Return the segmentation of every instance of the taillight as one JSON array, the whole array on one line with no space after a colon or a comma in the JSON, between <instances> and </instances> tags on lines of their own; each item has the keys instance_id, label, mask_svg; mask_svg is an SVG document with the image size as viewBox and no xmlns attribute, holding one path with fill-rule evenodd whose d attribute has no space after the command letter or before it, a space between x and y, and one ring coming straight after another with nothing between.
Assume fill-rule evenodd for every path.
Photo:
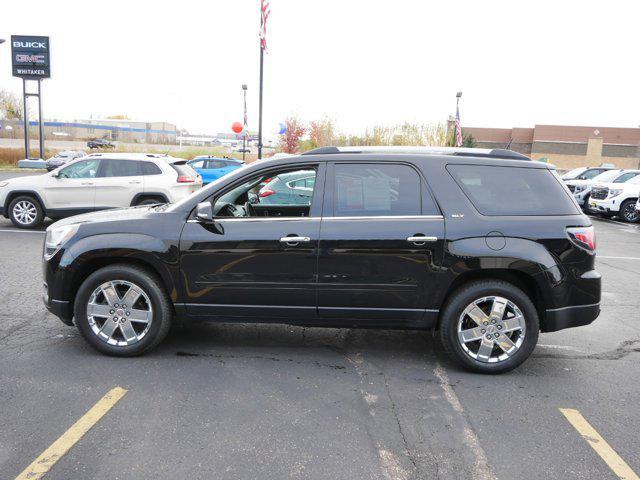
<instances>
[{"instance_id":1,"label":"taillight","mask_svg":"<svg viewBox=\"0 0 640 480\"><path fill-rule=\"evenodd\" d=\"M594 253L596 248L596 243L594 227L590 226L588 227L568 227L567 230L568 235L573 244L584 250L588 251L590 253Z\"/></svg>"},{"instance_id":2,"label":"taillight","mask_svg":"<svg viewBox=\"0 0 640 480\"><path fill-rule=\"evenodd\" d=\"M259 193L259 197L267 197L276 193L275 191L269 188L263 188Z\"/></svg>"},{"instance_id":3,"label":"taillight","mask_svg":"<svg viewBox=\"0 0 640 480\"><path fill-rule=\"evenodd\" d=\"M195 182L195 178L191 176L183 175L179 175L177 181L179 183L191 183Z\"/></svg>"}]
</instances>

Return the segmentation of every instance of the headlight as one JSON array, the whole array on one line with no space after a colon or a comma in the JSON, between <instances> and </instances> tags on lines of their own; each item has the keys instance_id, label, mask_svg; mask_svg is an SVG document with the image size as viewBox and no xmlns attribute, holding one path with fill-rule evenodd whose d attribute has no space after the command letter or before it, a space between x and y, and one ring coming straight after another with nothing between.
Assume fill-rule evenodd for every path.
<instances>
[{"instance_id":1,"label":"headlight","mask_svg":"<svg viewBox=\"0 0 640 480\"><path fill-rule=\"evenodd\" d=\"M77 231L80 225L78 224L67 225L58 227L52 226L46 229L46 233L44 251L44 257L47 261L53 257L62 247Z\"/></svg>"},{"instance_id":2,"label":"headlight","mask_svg":"<svg viewBox=\"0 0 640 480\"><path fill-rule=\"evenodd\" d=\"M609 192L609 197L611 198L617 196L621 194L623 190L621 189L611 189Z\"/></svg>"},{"instance_id":3,"label":"headlight","mask_svg":"<svg viewBox=\"0 0 640 480\"><path fill-rule=\"evenodd\" d=\"M7 181L3 181L5 182L0 182L0 187L4 187L8 185L10 183Z\"/></svg>"}]
</instances>

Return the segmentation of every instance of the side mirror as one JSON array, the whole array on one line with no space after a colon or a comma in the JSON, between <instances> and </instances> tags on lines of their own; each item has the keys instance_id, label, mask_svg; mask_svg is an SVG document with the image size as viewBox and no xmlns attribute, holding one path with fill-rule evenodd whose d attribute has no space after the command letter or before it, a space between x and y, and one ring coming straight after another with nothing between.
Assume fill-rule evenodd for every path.
<instances>
[{"instance_id":1,"label":"side mirror","mask_svg":"<svg viewBox=\"0 0 640 480\"><path fill-rule=\"evenodd\" d=\"M213 210L211 202L206 201L198 204L196 208L196 217L199 221L206 222L213 222Z\"/></svg>"}]
</instances>

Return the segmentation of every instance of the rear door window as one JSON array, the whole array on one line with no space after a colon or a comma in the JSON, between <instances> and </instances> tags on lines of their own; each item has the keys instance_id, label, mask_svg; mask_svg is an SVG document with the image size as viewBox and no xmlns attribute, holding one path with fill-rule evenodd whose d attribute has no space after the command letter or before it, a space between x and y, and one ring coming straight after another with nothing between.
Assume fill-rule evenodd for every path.
<instances>
[{"instance_id":1,"label":"rear door window","mask_svg":"<svg viewBox=\"0 0 640 480\"><path fill-rule=\"evenodd\" d=\"M143 161L144 162L140 162L140 164L142 175L148 176L149 175L157 175L162 174L162 170L155 164L151 162Z\"/></svg>"},{"instance_id":2,"label":"rear door window","mask_svg":"<svg viewBox=\"0 0 640 480\"><path fill-rule=\"evenodd\" d=\"M415 170L407 165L395 164L335 164L334 201L334 216L416 216L421 214L422 210L421 179Z\"/></svg>"},{"instance_id":3,"label":"rear door window","mask_svg":"<svg viewBox=\"0 0 640 480\"><path fill-rule=\"evenodd\" d=\"M100 171L99 177L125 177L142 175L141 174L138 161L134 160L126 160L104 159Z\"/></svg>"},{"instance_id":4,"label":"rear door window","mask_svg":"<svg viewBox=\"0 0 640 480\"><path fill-rule=\"evenodd\" d=\"M574 215L580 213L565 188L551 171L547 169L480 165L448 165L447 169L475 207L481 214L491 216L512 215L516 216L535 215Z\"/></svg>"}]
</instances>

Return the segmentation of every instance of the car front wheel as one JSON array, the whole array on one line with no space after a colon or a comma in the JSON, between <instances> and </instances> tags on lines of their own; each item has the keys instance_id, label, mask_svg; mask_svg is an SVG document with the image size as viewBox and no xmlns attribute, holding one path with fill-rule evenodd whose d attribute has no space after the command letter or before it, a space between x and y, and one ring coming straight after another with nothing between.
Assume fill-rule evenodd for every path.
<instances>
[{"instance_id":1,"label":"car front wheel","mask_svg":"<svg viewBox=\"0 0 640 480\"><path fill-rule=\"evenodd\" d=\"M11 201L9 208L9 215L12 222L16 227L26 229L37 228L42 224L44 217L44 213L40 204L36 199L30 196L20 196Z\"/></svg>"},{"instance_id":2,"label":"car front wheel","mask_svg":"<svg viewBox=\"0 0 640 480\"><path fill-rule=\"evenodd\" d=\"M74 308L75 323L80 332L90 345L99 351L108 355L125 357L138 355L158 345L168 333L172 320L172 311L169 300L158 278L151 272L136 266L114 265L100 269L89 276L82 284L76 296Z\"/></svg>"},{"instance_id":3,"label":"car front wheel","mask_svg":"<svg viewBox=\"0 0 640 480\"><path fill-rule=\"evenodd\" d=\"M530 299L522 290L507 282L496 280L486 280L473 282L455 291L442 312L440 328L440 336L445 350L450 357L466 369L481 373L501 373L514 369L528 358L537 344L539 329L539 321L536 309Z\"/></svg>"},{"instance_id":4,"label":"car front wheel","mask_svg":"<svg viewBox=\"0 0 640 480\"><path fill-rule=\"evenodd\" d=\"M636 209L636 205L637 201L634 199L624 201L620 207L620 216L624 221L633 223L637 222L640 218L640 214Z\"/></svg>"}]
</instances>

